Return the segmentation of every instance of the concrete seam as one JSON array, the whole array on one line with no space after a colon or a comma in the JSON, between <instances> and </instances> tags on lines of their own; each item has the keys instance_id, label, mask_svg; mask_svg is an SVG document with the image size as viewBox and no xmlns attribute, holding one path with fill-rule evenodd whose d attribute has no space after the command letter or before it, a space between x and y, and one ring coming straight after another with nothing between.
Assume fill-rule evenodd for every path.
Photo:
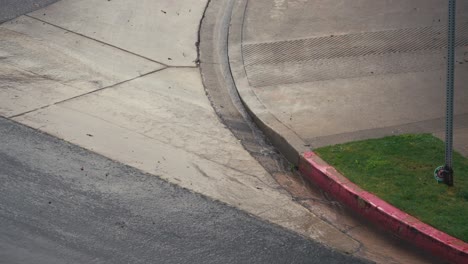
<instances>
[{"instance_id":1,"label":"concrete seam","mask_svg":"<svg viewBox=\"0 0 468 264\"><path fill-rule=\"evenodd\" d=\"M169 65L144 56L125 49L119 47L105 42L88 36L71 30L65 28L46 21L30 15L25 15L25 16L36 20L52 26L73 34L92 40L97 42L111 47L122 51L133 55L147 60L152 62L157 63L166 67L170 67Z\"/></svg>"},{"instance_id":2,"label":"concrete seam","mask_svg":"<svg viewBox=\"0 0 468 264\"><path fill-rule=\"evenodd\" d=\"M60 104L71 100L85 96L91 94L120 85L137 79L166 69L169 67L165 67L163 68L146 73L133 78L122 81L108 86L97 89L81 94L50 104L40 107L21 113L7 117L7 118L11 119L25 115L51 106Z\"/></svg>"}]
</instances>

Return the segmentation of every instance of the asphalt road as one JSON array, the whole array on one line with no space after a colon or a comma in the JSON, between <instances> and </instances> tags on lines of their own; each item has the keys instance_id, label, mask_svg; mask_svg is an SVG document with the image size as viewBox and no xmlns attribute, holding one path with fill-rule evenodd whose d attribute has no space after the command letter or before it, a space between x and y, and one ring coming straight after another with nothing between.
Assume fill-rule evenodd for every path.
<instances>
[{"instance_id":1,"label":"asphalt road","mask_svg":"<svg viewBox=\"0 0 468 264\"><path fill-rule=\"evenodd\" d=\"M361 261L330 250L314 242L280 228L251 217L240 211L168 183L155 176L144 173L68 143L7 120L0 119L0 263L35 263L237 263L361 263Z\"/></svg>"},{"instance_id":2,"label":"asphalt road","mask_svg":"<svg viewBox=\"0 0 468 264\"><path fill-rule=\"evenodd\" d=\"M0 0L0 23L24 14L38 9L46 6L59 0Z\"/></svg>"}]
</instances>

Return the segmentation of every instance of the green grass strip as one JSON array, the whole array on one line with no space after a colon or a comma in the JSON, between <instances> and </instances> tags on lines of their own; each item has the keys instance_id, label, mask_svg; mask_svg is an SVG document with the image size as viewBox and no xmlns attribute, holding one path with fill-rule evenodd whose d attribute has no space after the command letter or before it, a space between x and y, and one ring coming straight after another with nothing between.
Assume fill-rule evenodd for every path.
<instances>
[{"instance_id":1,"label":"green grass strip","mask_svg":"<svg viewBox=\"0 0 468 264\"><path fill-rule=\"evenodd\" d=\"M417 135L406 135L392 136L379 139L373 139L325 147L314 150L320 157L338 170L351 181L400 209L428 224L448 234L468 242L468 159L457 153L454 153L454 187L449 187L444 184L437 183L432 173L436 167L444 164L444 142L429 134L419 134Z\"/></svg>"}]
</instances>

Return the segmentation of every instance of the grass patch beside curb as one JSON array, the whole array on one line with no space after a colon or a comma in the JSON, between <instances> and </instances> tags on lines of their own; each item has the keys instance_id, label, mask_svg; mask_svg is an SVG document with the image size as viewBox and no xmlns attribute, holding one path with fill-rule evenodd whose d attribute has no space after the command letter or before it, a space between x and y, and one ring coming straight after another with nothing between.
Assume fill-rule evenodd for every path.
<instances>
[{"instance_id":1,"label":"grass patch beside curb","mask_svg":"<svg viewBox=\"0 0 468 264\"><path fill-rule=\"evenodd\" d=\"M445 149L443 141L429 134L419 134L417 135L406 135L392 136L379 139L373 139L325 147L314 150L319 156L339 171L350 180L362 188L378 196L401 210L446 233L462 240L468 243L468 159L457 153L454 153L454 187L449 187L444 184L438 184L434 178L433 173L436 167L444 164L444 153Z\"/></svg>"}]
</instances>

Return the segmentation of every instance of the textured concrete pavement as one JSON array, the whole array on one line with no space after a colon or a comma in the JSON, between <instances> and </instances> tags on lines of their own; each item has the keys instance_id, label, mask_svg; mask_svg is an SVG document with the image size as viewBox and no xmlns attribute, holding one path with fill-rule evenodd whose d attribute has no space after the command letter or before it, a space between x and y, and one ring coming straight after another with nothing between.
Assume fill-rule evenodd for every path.
<instances>
[{"instance_id":1,"label":"textured concrete pavement","mask_svg":"<svg viewBox=\"0 0 468 264\"><path fill-rule=\"evenodd\" d=\"M199 23L206 6L207 0L179 0L175 3L171 0L140 0L137 4L132 1L103 1L85 0L73 1L65 0L32 13L31 16L60 27L119 48L154 61L173 66L195 66L197 57L196 46Z\"/></svg>"},{"instance_id":2,"label":"textured concrete pavement","mask_svg":"<svg viewBox=\"0 0 468 264\"><path fill-rule=\"evenodd\" d=\"M229 53L230 69L234 78L236 87L243 102L252 113L255 121L289 160L297 163L300 155L317 146L316 141L326 145L354 139L376 137L395 133L436 131L444 127L442 119L428 120L404 125L405 130L388 127L355 131L350 134L338 134L331 128L329 137L320 137L313 141L305 141L303 133L290 125L296 121L309 131L316 131L334 126L340 129L354 129L365 122L379 124L380 119L368 117L384 111L387 116L405 116L401 104L398 100L394 112L377 109L379 99L382 106L393 104L385 101L396 98L407 101L406 107L415 110L414 116L426 114L419 112L418 103L439 99L424 89L423 80L416 81L419 72L384 74L356 78L337 76L330 80L319 80L261 86L255 78L262 77L267 82L278 80L293 81L295 77L311 78L342 73L334 68L343 66L340 61L366 60L383 53L379 62L387 63L385 56L396 46L411 48L403 45L406 40L399 30L388 29L400 26L413 20L418 27L422 23L430 23L425 15L437 12L433 7L415 8L415 4L424 5L420 2L384 1L335 1L335 5L330 5L330 1L252 1L244 0L235 6L229 30ZM361 250L356 254L384 263L428 263L437 259L423 259L412 250L406 250L404 245L397 246L379 234L365 231L366 225L352 227L341 226L341 230L362 243ZM393 91L382 86L367 86L365 81L405 78L411 75L418 87L402 87L395 85L403 81L392 83ZM465 114L456 117L459 129L466 125ZM347 68L348 72L363 70L360 63ZM299 72L320 68L323 75ZM419 36L427 40L427 28L422 28ZM346 121L358 118L362 123L349 125ZM416 49L423 48L428 42L413 44ZM322 89L324 84L334 84L333 89ZM405 59L406 54L394 51L400 58ZM427 46L440 44L442 37ZM389 67L395 69L395 61L389 61ZM329 35L321 31L333 30L337 30ZM440 50L436 48L431 52L441 55ZM327 68L331 60L334 64L333 68ZM464 88L459 82L457 92ZM403 28L402 32L416 32ZM429 84L426 88L432 89L435 85ZM303 115L302 119L296 120L299 114ZM408 14L420 16L408 18ZM354 28L352 32L340 32ZM369 42L369 35L373 37L373 42ZM425 105L434 113L431 105ZM466 96L461 90L460 97ZM423 61L431 61L430 56ZM307 64L314 65L308 69ZM254 67L260 71L254 72ZM461 79L467 76L459 75ZM282 110L282 116L277 115ZM389 31L380 32L371 30Z\"/></svg>"},{"instance_id":3,"label":"textured concrete pavement","mask_svg":"<svg viewBox=\"0 0 468 264\"><path fill-rule=\"evenodd\" d=\"M385 263L428 263L399 243L378 235L364 223L347 218L343 221L342 214L333 213L330 219L318 204L333 203L322 197L310 196L303 182L300 190L307 198L298 200L278 184L290 185L289 179L280 177L278 182L244 149L241 143L220 121L207 98L198 67L198 26L203 16L207 1L194 0L174 1L109 1L63 0L54 5L0 25L0 74L6 77L0 78L0 115L22 123L147 173L242 210L264 221L276 224L341 251L362 256ZM143 212L146 204L128 204L138 206ZM360 241L371 241L372 249ZM225 4L231 1L211 1ZM139 185L131 191L138 192Z\"/></svg>"},{"instance_id":4,"label":"textured concrete pavement","mask_svg":"<svg viewBox=\"0 0 468 264\"><path fill-rule=\"evenodd\" d=\"M445 108L445 73L447 2L442 0L392 1L371 1L321 0L307 1L285 0L277 1L260 0L248 1L243 28L242 53L248 84L262 105L276 118L278 122L312 148L354 140L404 133L430 132L443 137ZM468 124L468 90L465 84L468 80L468 11L468 1L458 1L458 25L455 104L456 123L455 148L467 156L466 128ZM265 110L257 107L259 112Z\"/></svg>"},{"instance_id":5,"label":"textured concrete pavement","mask_svg":"<svg viewBox=\"0 0 468 264\"><path fill-rule=\"evenodd\" d=\"M209 199L145 173L13 122L0 118L0 180L0 262L9 264L93 263L365 263L360 260L331 250L282 228L268 224L229 206Z\"/></svg>"},{"instance_id":6,"label":"textured concrete pavement","mask_svg":"<svg viewBox=\"0 0 468 264\"><path fill-rule=\"evenodd\" d=\"M147 1L143 4L132 1L111 1L63 0L48 7L0 25L0 72L9 77L0 79L0 115L22 123L151 174L156 175L170 182L233 206L264 220L281 226L344 252L353 253L359 250L361 244L295 201L247 151L219 120L206 96L197 64L198 27L207 1Z\"/></svg>"},{"instance_id":7,"label":"textured concrete pavement","mask_svg":"<svg viewBox=\"0 0 468 264\"><path fill-rule=\"evenodd\" d=\"M163 65L123 52L116 48L95 41L42 22L30 17L24 16L0 26L1 44L0 56L2 63L0 67L0 73L9 78L2 78L0 85L0 97L3 98L0 114L7 117L18 115L77 96L104 88L162 69Z\"/></svg>"}]
</instances>

